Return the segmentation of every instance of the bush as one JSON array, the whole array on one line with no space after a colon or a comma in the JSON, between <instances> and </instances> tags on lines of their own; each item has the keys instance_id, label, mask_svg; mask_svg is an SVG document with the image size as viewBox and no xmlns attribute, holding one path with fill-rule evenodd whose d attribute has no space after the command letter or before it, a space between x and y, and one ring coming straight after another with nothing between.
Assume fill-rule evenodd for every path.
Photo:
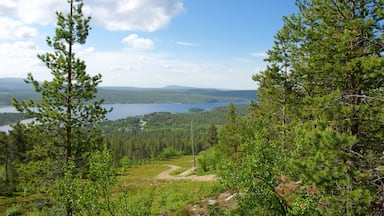
<instances>
[{"instance_id":1,"label":"bush","mask_svg":"<svg viewBox=\"0 0 384 216\"><path fill-rule=\"evenodd\" d=\"M183 155L183 153L179 151L177 151L172 147L168 147L164 149L163 149L159 156L158 155L159 159L166 159L166 160L171 158L174 157Z\"/></svg>"},{"instance_id":2,"label":"bush","mask_svg":"<svg viewBox=\"0 0 384 216\"><path fill-rule=\"evenodd\" d=\"M198 162L198 166L204 173L207 172L211 172L217 170L217 169L219 166L222 159L218 153L215 147L213 147L209 149L201 152L199 153Z\"/></svg>"},{"instance_id":3,"label":"bush","mask_svg":"<svg viewBox=\"0 0 384 216\"><path fill-rule=\"evenodd\" d=\"M17 216L22 215L23 211L22 207L18 205L15 205L11 207L6 210L6 216Z\"/></svg>"}]
</instances>

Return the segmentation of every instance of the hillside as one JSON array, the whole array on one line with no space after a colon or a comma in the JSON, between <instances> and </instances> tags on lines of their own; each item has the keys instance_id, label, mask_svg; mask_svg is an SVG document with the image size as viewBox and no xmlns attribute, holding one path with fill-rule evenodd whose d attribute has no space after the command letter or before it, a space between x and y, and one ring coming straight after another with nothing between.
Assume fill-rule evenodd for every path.
<instances>
[{"instance_id":1,"label":"hillside","mask_svg":"<svg viewBox=\"0 0 384 216\"><path fill-rule=\"evenodd\" d=\"M168 86L163 88L146 88L124 87L99 87L97 97L105 99L105 103L186 103L205 103L223 101L242 101L257 100L257 90L225 90L210 88L198 88L178 86ZM20 100L27 99L39 100L39 95L33 91L33 86L25 84L21 78L0 78L0 105L10 105L13 97L14 97Z\"/></svg>"}]
</instances>

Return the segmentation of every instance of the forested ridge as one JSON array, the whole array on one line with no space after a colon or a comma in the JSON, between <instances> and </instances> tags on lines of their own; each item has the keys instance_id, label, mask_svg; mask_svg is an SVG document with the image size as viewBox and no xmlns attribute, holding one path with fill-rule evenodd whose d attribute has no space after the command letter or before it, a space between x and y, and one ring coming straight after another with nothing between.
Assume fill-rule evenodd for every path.
<instances>
[{"instance_id":1,"label":"forested ridge","mask_svg":"<svg viewBox=\"0 0 384 216\"><path fill-rule=\"evenodd\" d=\"M0 193L17 201L7 211L15 214L30 213L34 215L138 215L163 214L190 215L190 210L180 207L169 207L169 203L175 203L183 198L178 195L177 183L160 183L147 176L141 183L150 182L149 186L126 184L127 179L136 177L126 168L194 152L198 153L198 173L217 173L220 187L216 184L183 184L189 190L205 196L200 190L211 191L210 196L219 196L221 191L229 191L237 202L229 209L214 204L204 212L208 215L383 215L384 211L384 60L382 56L384 49L384 0L296 0L297 12L283 18L284 24L276 34L274 46L268 51L267 67L254 76L253 80L258 83L258 100L246 106L230 106L209 111L179 114L157 113L110 122L105 120L106 110L101 107L103 100L96 99L96 87L101 81L101 75L91 76L85 72L85 63L76 57L71 48L75 43L84 44L88 35L90 17L82 15L82 0L70 1L69 3L70 13L65 15L59 12L56 34L53 38L48 37L47 42L56 52L38 55L52 72L53 80L39 83L30 74L27 79L41 95L41 101L14 101L15 108L27 114L35 116L38 123L33 122L28 125L16 124L10 134L0 133L2 175L0 179ZM145 166L146 172L156 172Z\"/></svg>"},{"instance_id":2,"label":"forested ridge","mask_svg":"<svg viewBox=\"0 0 384 216\"><path fill-rule=\"evenodd\" d=\"M226 102L257 100L257 90L238 90L210 89L175 86L174 87L152 88L117 87L97 87L96 99L103 99L105 104L113 104L120 103L124 104L141 103L205 103L225 101ZM39 101L41 97L38 92L34 92L32 86L27 85L26 86L22 78L0 78L0 106L10 106L12 103L12 98L16 98L19 100L27 100L32 99L35 101Z\"/></svg>"}]
</instances>

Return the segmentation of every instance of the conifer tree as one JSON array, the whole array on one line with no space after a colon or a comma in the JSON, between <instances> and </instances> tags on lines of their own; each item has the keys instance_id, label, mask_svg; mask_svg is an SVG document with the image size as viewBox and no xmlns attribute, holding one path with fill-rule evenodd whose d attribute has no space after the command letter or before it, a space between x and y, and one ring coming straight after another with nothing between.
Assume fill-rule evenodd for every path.
<instances>
[{"instance_id":1,"label":"conifer tree","mask_svg":"<svg viewBox=\"0 0 384 216\"><path fill-rule=\"evenodd\" d=\"M346 1L324 0L297 0L298 13L284 18L284 25L275 38L275 45L268 53L268 68L253 78L259 82L259 103L246 122L246 133L241 135L241 158L248 158L237 162L224 178L228 177L234 186L241 191L248 191L252 194L244 194L242 202L256 204L246 213L262 210L276 215L278 203L284 203L281 214L308 215L328 214L355 215L375 214L382 210L383 191L382 152L384 145L383 135L384 113L383 97L384 61L382 54L384 50L383 36L384 2L380 0L358 0ZM249 178L254 174L260 174L255 180L265 179L269 184L269 191L260 189ZM268 197L271 204L270 208L251 201ZM276 192L281 189L281 193L279 199L272 199ZM247 178L237 178L230 172L236 173ZM275 154L270 154L266 148L274 149ZM284 182L275 181L285 175ZM260 175L269 172L273 177ZM246 149L257 149L257 153ZM252 163L264 163L263 166ZM269 124L261 124L265 120Z\"/></svg>"},{"instance_id":2,"label":"conifer tree","mask_svg":"<svg viewBox=\"0 0 384 216\"><path fill-rule=\"evenodd\" d=\"M220 148L222 151L226 156L230 156L234 154L239 151L240 139L239 141L238 130L238 117L236 114L235 108L233 104L228 105L228 109L227 113L225 117L225 121L219 132L219 137L220 143L219 141Z\"/></svg>"},{"instance_id":3,"label":"conifer tree","mask_svg":"<svg viewBox=\"0 0 384 216\"><path fill-rule=\"evenodd\" d=\"M101 75L90 76L86 71L86 63L75 56L74 47L77 44L81 45L85 43L90 29L90 17L85 17L82 10L83 6L83 0L68 0L69 13L56 12L57 18L57 25L54 38L47 37L47 45L55 51L37 55L51 72L52 79L41 83L34 79L33 75L29 73L25 83L33 84L35 91L41 94L41 101L20 101L14 100L14 106L21 112L25 112L36 119L32 126L36 137L33 150L38 156L34 158L44 163L52 163L46 167L50 169L45 171L47 182L52 178L56 180L64 179L64 186L59 193L65 198L64 203L67 215L72 215L74 211L73 178L82 174L87 168L87 159L91 152L102 149L102 142L100 134L95 126L106 117L107 110L101 106L103 101L95 99L97 91L96 87L101 81ZM44 152L36 153L42 150Z\"/></svg>"},{"instance_id":4,"label":"conifer tree","mask_svg":"<svg viewBox=\"0 0 384 216\"><path fill-rule=\"evenodd\" d=\"M205 144L203 148L206 149L208 149L213 146L217 144L218 142L218 136L217 127L213 124L211 124L208 128L206 136Z\"/></svg>"}]
</instances>

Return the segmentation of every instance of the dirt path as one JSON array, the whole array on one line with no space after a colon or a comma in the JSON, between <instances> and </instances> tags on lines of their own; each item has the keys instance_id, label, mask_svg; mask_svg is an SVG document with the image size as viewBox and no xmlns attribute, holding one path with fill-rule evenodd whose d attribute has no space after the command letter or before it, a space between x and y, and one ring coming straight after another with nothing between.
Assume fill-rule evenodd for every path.
<instances>
[{"instance_id":1,"label":"dirt path","mask_svg":"<svg viewBox=\"0 0 384 216\"><path fill-rule=\"evenodd\" d=\"M181 167L174 165L166 165L171 168L162 172L158 174L155 178L159 180L189 180L194 181L211 182L216 180L216 175L213 174L201 176L191 175L189 175L196 171L196 168L193 168L189 169L182 173L176 176L169 175L174 171L180 169Z\"/></svg>"}]
</instances>

